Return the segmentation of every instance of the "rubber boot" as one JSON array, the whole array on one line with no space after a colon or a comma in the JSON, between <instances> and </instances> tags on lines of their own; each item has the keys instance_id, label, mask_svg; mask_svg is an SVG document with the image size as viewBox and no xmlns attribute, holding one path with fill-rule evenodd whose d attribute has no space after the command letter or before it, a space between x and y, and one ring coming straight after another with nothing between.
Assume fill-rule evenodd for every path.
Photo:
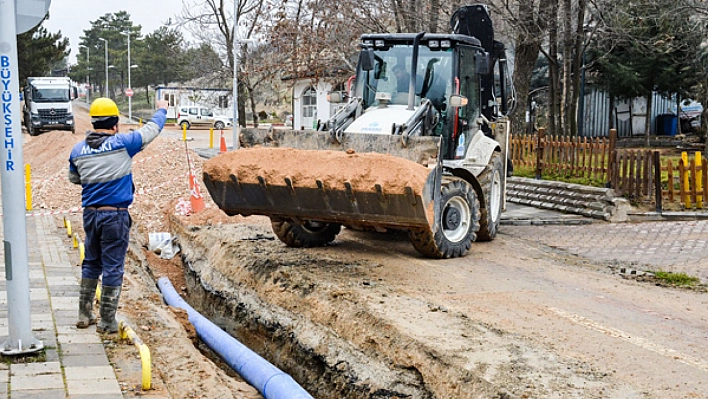
<instances>
[{"instance_id":1,"label":"rubber boot","mask_svg":"<svg viewBox=\"0 0 708 399\"><path fill-rule=\"evenodd\" d=\"M115 317L118 306L119 299L121 291L121 286L103 286L102 290L100 308L100 320L97 326L97 331L105 333L116 333L118 330L118 324Z\"/></svg>"},{"instance_id":2,"label":"rubber boot","mask_svg":"<svg viewBox=\"0 0 708 399\"><path fill-rule=\"evenodd\" d=\"M91 325L96 323L96 318L93 313L93 307L98 279L90 279L82 278L80 284L79 308L78 313L78 320L76 324L77 328L87 328Z\"/></svg>"}]
</instances>

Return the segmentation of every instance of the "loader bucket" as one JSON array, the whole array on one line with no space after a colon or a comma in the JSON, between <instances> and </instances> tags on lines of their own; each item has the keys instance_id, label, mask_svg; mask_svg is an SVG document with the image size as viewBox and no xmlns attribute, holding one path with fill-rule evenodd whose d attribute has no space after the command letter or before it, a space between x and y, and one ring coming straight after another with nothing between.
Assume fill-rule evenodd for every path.
<instances>
[{"instance_id":1,"label":"loader bucket","mask_svg":"<svg viewBox=\"0 0 708 399\"><path fill-rule=\"evenodd\" d=\"M265 132L252 129L244 132L242 140L243 149L223 154L213 158L204 165L204 183L215 203L228 215L266 215L275 220L312 221L330 222L348 225L394 228L431 228L434 214L434 197L439 190L440 180L440 166L438 159L440 141L438 137L411 137L404 145L400 136L365 134L349 134L333 144L328 132L281 131Z\"/></svg>"}]
</instances>

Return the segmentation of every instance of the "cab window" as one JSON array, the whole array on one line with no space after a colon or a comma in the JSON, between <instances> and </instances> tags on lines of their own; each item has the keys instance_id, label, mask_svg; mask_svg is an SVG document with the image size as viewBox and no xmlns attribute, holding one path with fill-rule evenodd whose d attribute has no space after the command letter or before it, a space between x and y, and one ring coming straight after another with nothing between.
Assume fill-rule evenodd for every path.
<instances>
[{"instance_id":1,"label":"cab window","mask_svg":"<svg viewBox=\"0 0 708 399\"><path fill-rule=\"evenodd\" d=\"M192 115L198 115L198 109L196 108L189 108L189 114Z\"/></svg>"},{"instance_id":2,"label":"cab window","mask_svg":"<svg viewBox=\"0 0 708 399\"><path fill-rule=\"evenodd\" d=\"M213 116L213 114L209 109L203 108L199 111L201 111L201 116L204 116L209 117Z\"/></svg>"}]
</instances>

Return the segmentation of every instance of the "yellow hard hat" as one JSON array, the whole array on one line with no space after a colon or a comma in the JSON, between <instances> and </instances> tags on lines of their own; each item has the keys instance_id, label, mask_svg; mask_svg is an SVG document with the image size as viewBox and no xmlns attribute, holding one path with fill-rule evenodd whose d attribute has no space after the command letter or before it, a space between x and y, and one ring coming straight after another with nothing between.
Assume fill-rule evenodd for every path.
<instances>
[{"instance_id":1,"label":"yellow hard hat","mask_svg":"<svg viewBox=\"0 0 708 399\"><path fill-rule=\"evenodd\" d=\"M115 102L108 98L102 97L94 100L90 107L90 117L105 117L118 116L120 115L119 110Z\"/></svg>"}]
</instances>

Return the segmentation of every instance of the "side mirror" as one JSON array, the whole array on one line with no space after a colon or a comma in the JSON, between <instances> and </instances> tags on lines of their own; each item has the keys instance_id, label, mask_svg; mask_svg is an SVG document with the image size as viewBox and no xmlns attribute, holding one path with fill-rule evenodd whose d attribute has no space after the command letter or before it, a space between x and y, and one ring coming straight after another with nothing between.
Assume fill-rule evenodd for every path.
<instances>
[{"instance_id":1,"label":"side mirror","mask_svg":"<svg viewBox=\"0 0 708 399\"><path fill-rule=\"evenodd\" d=\"M337 104L343 102L343 97L341 92L331 92L327 95L327 99L330 103L334 104Z\"/></svg>"},{"instance_id":2,"label":"side mirror","mask_svg":"<svg viewBox=\"0 0 708 399\"><path fill-rule=\"evenodd\" d=\"M459 95L451 95L449 101L450 106L455 107L463 107L467 105L468 104L468 100L465 96Z\"/></svg>"},{"instance_id":3,"label":"side mirror","mask_svg":"<svg viewBox=\"0 0 708 399\"><path fill-rule=\"evenodd\" d=\"M491 74L490 60L489 53L485 52L475 53L475 67L477 74L486 75Z\"/></svg>"},{"instance_id":4,"label":"side mirror","mask_svg":"<svg viewBox=\"0 0 708 399\"><path fill-rule=\"evenodd\" d=\"M359 55L359 63L361 67L361 70L366 71L370 71L374 69L375 60L374 57L374 53L373 49L369 47L364 47L361 51Z\"/></svg>"}]
</instances>

